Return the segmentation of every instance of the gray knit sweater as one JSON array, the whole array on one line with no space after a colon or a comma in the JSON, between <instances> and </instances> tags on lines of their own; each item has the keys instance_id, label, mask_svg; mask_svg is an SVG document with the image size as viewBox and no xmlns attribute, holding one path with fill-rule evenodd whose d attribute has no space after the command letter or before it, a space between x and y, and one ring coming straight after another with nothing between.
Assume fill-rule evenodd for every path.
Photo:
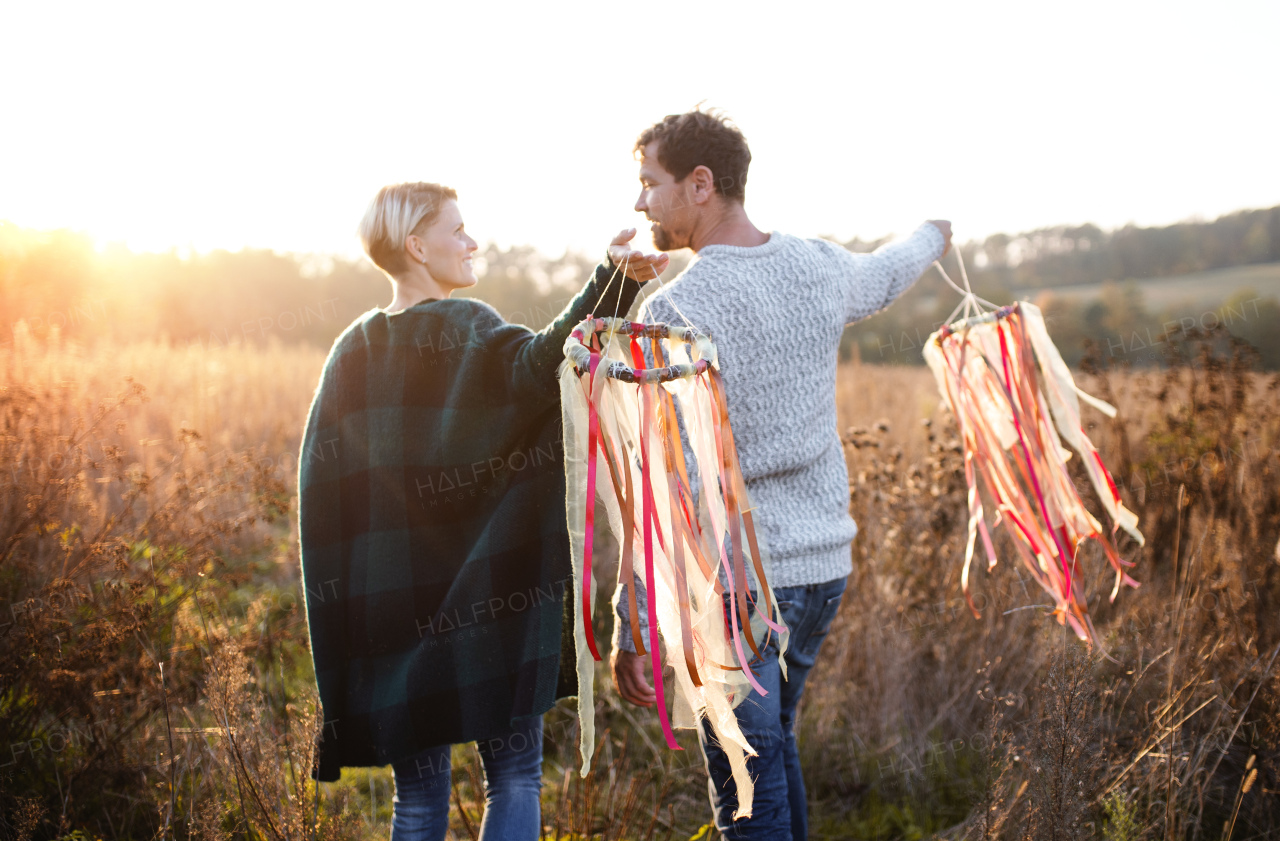
<instances>
[{"instance_id":1,"label":"gray knit sweater","mask_svg":"<svg viewBox=\"0 0 1280 841\"><path fill-rule=\"evenodd\" d=\"M714 337L726 388L731 422L762 548L772 559L772 586L781 587L815 584L845 577L852 571L850 545L858 529L849 513L848 474L837 425L835 386L839 342L845 326L883 309L906 290L943 251L944 239L939 228L926 222L909 237L867 254L854 254L836 244L773 232L765 244L754 247L707 245L678 277L643 303L641 321L685 324L685 318ZM616 591L614 646L632 652L625 585Z\"/></svg>"}]
</instances>

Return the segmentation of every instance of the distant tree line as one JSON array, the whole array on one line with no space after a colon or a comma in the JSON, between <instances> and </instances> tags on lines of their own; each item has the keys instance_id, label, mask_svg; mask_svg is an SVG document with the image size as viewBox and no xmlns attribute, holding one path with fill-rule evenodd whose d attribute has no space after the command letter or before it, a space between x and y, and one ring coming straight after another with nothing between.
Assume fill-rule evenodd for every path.
<instances>
[{"instance_id":1,"label":"distant tree line","mask_svg":"<svg viewBox=\"0 0 1280 841\"><path fill-rule=\"evenodd\" d=\"M89 237L65 231L35 232L0 224L0 343L11 342L19 329L38 338L59 337L81 341L154 339L177 345L225 345L305 342L326 348L361 313L390 302L392 292L385 276L366 260L301 257L262 250L218 251L200 255L134 253L118 247L98 252ZM596 265L594 259L572 251L551 259L529 247L499 248L491 244L478 253L475 262L480 281L472 295L495 306L508 318L539 327L549 322Z\"/></svg>"},{"instance_id":2,"label":"distant tree line","mask_svg":"<svg viewBox=\"0 0 1280 841\"><path fill-rule=\"evenodd\" d=\"M0 343L12 342L18 331L38 338L59 337L78 341L156 339L178 345L216 346L245 343L304 342L325 348L360 313L390 301L388 280L367 261L287 255L262 250L218 251L200 255L134 253L121 247L96 248L88 237L68 231L38 232L0 223ZM1185 329L1189 319L1208 327L1215 317L1202 312L1153 311L1144 304L1140 290L1125 281L1280 260L1280 207L1231 214L1209 222L1189 222L1158 228L1125 227L1108 233L1090 225L1042 229L1014 236L1000 234L961 246L976 292L999 304L1013 301L1013 290L1107 282L1100 296L1088 301L1041 295L1051 331L1070 363L1080 360L1087 339L1100 344L1104 352L1141 365L1156 360L1156 340L1170 329ZM570 251L554 259L526 246L502 249L490 244L477 255L476 269L481 281L472 293L511 319L538 328L548 323L578 289L600 256ZM893 307L847 331L841 355L871 362L920 364L920 344L951 310L959 298L931 271ZM1256 345L1267 368L1280 368L1280 303L1242 292L1224 294L1218 318L1226 328ZM855 252L872 250L884 241L856 239L843 244ZM675 255L668 279L689 262L687 251Z\"/></svg>"},{"instance_id":3,"label":"distant tree line","mask_svg":"<svg viewBox=\"0 0 1280 841\"><path fill-rule=\"evenodd\" d=\"M1236 212L1208 222L1185 222L1163 227L1144 228L1131 225L1107 232L1093 225L1048 227L1017 235L997 234L964 246L964 256L972 269L971 278L985 285L1021 288L1085 284L1173 276L1220 268L1280 261L1280 206L1268 209Z\"/></svg>"},{"instance_id":4,"label":"distant tree line","mask_svg":"<svg viewBox=\"0 0 1280 841\"><path fill-rule=\"evenodd\" d=\"M1280 262L1280 207L1232 213L1209 222L1185 222L1164 227L1144 228L1130 225L1107 233L1092 225L1047 227L1014 236L998 234L959 246L975 293L997 304L1012 303L1017 292L1044 308L1051 334L1068 362L1077 365L1091 343L1104 361L1142 366L1163 363L1169 340L1197 330L1223 329L1255 346L1263 368L1280 369L1280 301L1249 289L1223 289L1218 303L1209 307L1185 303L1149 306L1134 280L1169 277L1222 268ZM922 364L921 344L952 312L960 297L932 270L892 307L846 331L841 356L874 363ZM1101 293L1091 298L1032 292L1040 288L1101 284ZM870 251L884 242L855 239L842 244L854 251ZM950 272L956 274L955 264L949 260Z\"/></svg>"},{"instance_id":5,"label":"distant tree line","mask_svg":"<svg viewBox=\"0 0 1280 841\"><path fill-rule=\"evenodd\" d=\"M1050 333L1068 365L1077 366L1091 349L1096 360L1105 365L1146 367L1165 364L1173 343L1201 333L1221 331L1246 341L1256 350L1259 366L1270 371L1280 369L1280 301L1247 289L1225 290L1219 303L1212 306L1186 304L1149 307L1136 283L1104 283L1097 298L1073 298L1049 293L1027 296L1042 309ZM922 344L947 319L960 297L931 272L888 309L846 330L841 343L841 359L876 364L923 365ZM1014 297L1006 288L977 285L974 292L999 305L1013 303Z\"/></svg>"}]
</instances>

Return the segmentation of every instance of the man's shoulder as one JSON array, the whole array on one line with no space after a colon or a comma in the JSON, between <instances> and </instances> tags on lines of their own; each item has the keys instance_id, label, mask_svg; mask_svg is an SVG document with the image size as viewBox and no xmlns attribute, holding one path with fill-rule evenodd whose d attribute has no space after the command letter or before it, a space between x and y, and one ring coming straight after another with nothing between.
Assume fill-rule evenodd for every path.
<instances>
[{"instance_id":1,"label":"man's shoulder","mask_svg":"<svg viewBox=\"0 0 1280 841\"><path fill-rule=\"evenodd\" d=\"M772 231L768 242L756 249L751 249L744 254L731 250L708 249L690 264L686 272L696 270L703 263L705 270L727 262L739 256L754 257L784 261L792 260L806 255L828 260L848 260L854 255L838 243L826 239L805 237L778 231Z\"/></svg>"},{"instance_id":2,"label":"man's shoulder","mask_svg":"<svg viewBox=\"0 0 1280 841\"><path fill-rule=\"evenodd\" d=\"M830 264L842 270L847 269L856 256L837 243L822 239L809 238L773 231L766 246L770 246L767 253L746 253L741 249L708 248L696 256L674 279L666 282L643 302L642 306L646 309L663 304L675 292L691 295L702 293L709 284L721 289L726 280L754 275L754 270L772 274L798 262L816 261L821 264Z\"/></svg>"},{"instance_id":3,"label":"man's shoulder","mask_svg":"<svg viewBox=\"0 0 1280 841\"><path fill-rule=\"evenodd\" d=\"M826 259L840 262L846 264L856 260L856 254L837 242L822 238L796 238L802 247Z\"/></svg>"}]
</instances>

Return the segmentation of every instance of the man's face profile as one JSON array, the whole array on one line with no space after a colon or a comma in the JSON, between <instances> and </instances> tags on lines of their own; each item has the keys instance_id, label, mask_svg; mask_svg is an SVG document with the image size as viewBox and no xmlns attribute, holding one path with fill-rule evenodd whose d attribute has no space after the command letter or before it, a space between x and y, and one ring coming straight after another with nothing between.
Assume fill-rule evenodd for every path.
<instances>
[{"instance_id":1,"label":"man's face profile","mask_svg":"<svg viewBox=\"0 0 1280 841\"><path fill-rule=\"evenodd\" d=\"M690 247L691 220L698 207L690 200L688 178L678 182L658 161L658 142L654 141L644 146L641 152L639 176L641 184L641 191L634 208L638 212L643 212L651 223L651 231L654 247L661 251L669 251Z\"/></svg>"}]
</instances>

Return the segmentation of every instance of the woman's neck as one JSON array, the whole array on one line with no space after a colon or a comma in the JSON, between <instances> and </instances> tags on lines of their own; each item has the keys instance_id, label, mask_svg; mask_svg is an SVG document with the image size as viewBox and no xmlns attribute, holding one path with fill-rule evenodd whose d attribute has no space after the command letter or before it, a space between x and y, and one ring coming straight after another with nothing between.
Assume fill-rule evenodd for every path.
<instances>
[{"instance_id":1,"label":"woman's neck","mask_svg":"<svg viewBox=\"0 0 1280 841\"><path fill-rule=\"evenodd\" d=\"M441 299L448 298L453 289L446 290L420 266L417 271L411 271L393 280L393 301L383 310L388 313L399 312L429 299Z\"/></svg>"}]
</instances>

